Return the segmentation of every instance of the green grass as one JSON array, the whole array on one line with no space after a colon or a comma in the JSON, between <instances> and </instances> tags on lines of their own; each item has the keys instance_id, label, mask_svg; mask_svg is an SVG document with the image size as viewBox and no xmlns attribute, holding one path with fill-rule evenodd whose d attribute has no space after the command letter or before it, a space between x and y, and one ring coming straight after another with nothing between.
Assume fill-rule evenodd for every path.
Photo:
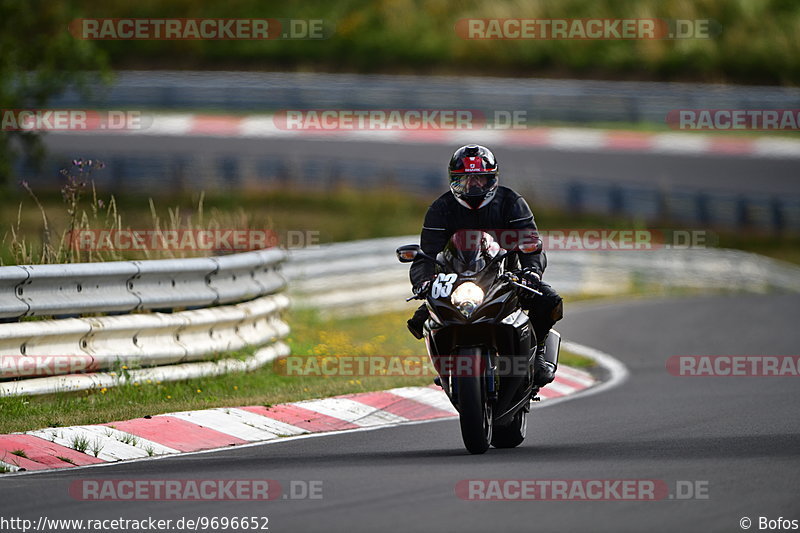
<instances>
[{"instance_id":1,"label":"green grass","mask_svg":"<svg viewBox=\"0 0 800 533\"><path fill-rule=\"evenodd\" d=\"M74 435L69 445L74 449L85 454L90 444L87 437L83 435Z\"/></svg>"},{"instance_id":2,"label":"green grass","mask_svg":"<svg viewBox=\"0 0 800 533\"><path fill-rule=\"evenodd\" d=\"M759 254L783 261L800 265L800 234L772 235L750 234L746 232L738 235L732 232L720 233L718 247L738 249Z\"/></svg>"},{"instance_id":3,"label":"green grass","mask_svg":"<svg viewBox=\"0 0 800 533\"><path fill-rule=\"evenodd\" d=\"M90 449L92 455L96 457L98 457L103 448L104 447L100 438L95 438L95 439L89 446L89 451Z\"/></svg>"}]
</instances>

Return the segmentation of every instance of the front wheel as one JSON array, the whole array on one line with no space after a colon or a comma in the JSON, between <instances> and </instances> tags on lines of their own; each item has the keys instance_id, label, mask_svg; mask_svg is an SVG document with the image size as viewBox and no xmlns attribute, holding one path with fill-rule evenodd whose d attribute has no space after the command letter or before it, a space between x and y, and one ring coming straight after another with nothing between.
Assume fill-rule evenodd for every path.
<instances>
[{"instance_id":1,"label":"front wheel","mask_svg":"<svg viewBox=\"0 0 800 533\"><path fill-rule=\"evenodd\" d=\"M458 408L460 415L460 423L462 438L466 448L471 454L482 454L487 451L492 440L492 410L485 393L484 380L483 375L471 376L456 377L458 394ZM480 368L482 354L478 347L459 350L458 356L472 358L472 369Z\"/></svg>"},{"instance_id":2,"label":"front wheel","mask_svg":"<svg viewBox=\"0 0 800 533\"><path fill-rule=\"evenodd\" d=\"M512 420L508 425L494 428L491 443L495 448L513 448L519 446L524 440L526 436L527 426L527 420L528 408L523 408L518 411Z\"/></svg>"}]
</instances>

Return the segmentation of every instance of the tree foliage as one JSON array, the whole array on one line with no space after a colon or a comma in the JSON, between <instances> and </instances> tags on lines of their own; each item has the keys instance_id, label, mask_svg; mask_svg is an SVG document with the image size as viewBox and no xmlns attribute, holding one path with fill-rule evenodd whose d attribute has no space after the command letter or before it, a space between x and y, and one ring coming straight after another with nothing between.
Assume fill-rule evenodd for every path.
<instances>
[{"instance_id":1,"label":"tree foliage","mask_svg":"<svg viewBox=\"0 0 800 533\"><path fill-rule=\"evenodd\" d=\"M68 24L76 15L72 1L34 0L0 0L0 111L45 107L52 97L72 86L86 94L92 82L107 81L110 75L105 54L90 41L77 40L68 31ZM40 160L43 155L42 145L36 133L0 130L0 187L10 181L14 158L23 153L35 160Z\"/></svg>"}]
</instances>

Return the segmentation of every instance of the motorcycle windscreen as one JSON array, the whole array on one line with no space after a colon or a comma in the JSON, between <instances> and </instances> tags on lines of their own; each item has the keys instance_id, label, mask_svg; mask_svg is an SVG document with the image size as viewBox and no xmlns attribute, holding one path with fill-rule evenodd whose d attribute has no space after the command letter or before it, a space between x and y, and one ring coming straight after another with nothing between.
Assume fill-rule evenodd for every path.
<instances>
[{"instance_id":1,"label":"motorcycle windscreen","mask_svg":"<svg viewBox=\"0 0 800 533\"><path fill-rule=\"evenodd\" d=\"M453 272L460 274L472 275L485 269L489 261L499 253L500 247L491 235L479 230L460 230L453 235L443 251L444 261Z\"/></svg>"}]
</instances>

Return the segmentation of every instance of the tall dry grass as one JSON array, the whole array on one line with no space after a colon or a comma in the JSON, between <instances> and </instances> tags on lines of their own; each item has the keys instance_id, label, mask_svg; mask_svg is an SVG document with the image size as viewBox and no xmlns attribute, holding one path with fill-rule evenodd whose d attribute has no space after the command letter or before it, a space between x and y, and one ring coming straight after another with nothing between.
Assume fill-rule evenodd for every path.
<instances>
[{"instance_id":1,"label":"tall dry grass","mask_svg":"<svg viewBox=\"0 0 800 533\"><path fill-rule=\"evenodd\" d=\"M201 192L195 205L188 212L179 206L167 208L165 216L152 197L147 199L149 219L144 219L138 212L127 217L119 208L116 197L112 194L105 196L98 194L91 175L104 169L103 161L75 159L70 167L59 171L63 182L61 189L61 203L43 203L28 182L20 183L32 205L27 207L23 201L17 207L16 221L0 236L0 248L6 249L5 262L0 255L0 264L51 264L129 260L179 258L209 255L219 251L179 248L152 249L145 247L122 249L111 241L112 232L140 230L151 231L158 237L171 232L225 229L268 229L269 221L240 207L231 209L213 209L207 214L205 207L205 194ZM94 232L98 235L97 246L79 246L77 237L82 232ZM35 232L26 209L36 210L41 221Z\"/></svg>"}]
</instances>

